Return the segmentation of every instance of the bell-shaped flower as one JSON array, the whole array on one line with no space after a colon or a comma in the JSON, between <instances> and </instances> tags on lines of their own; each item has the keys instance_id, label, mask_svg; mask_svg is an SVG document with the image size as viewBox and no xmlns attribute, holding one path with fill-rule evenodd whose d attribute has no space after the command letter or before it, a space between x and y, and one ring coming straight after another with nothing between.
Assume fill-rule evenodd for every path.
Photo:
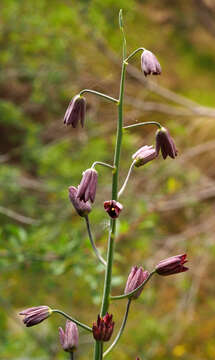
<instances>
[{"instance_id":1,"label":"bell-shaped flower","mask_svg":"<svg viewBox=\"0 0 215 360\"><path fill-rule=\"evenodd\" d=\"M78 198L83 201L86 202L89 200L93 203L95 199L97 183L97 180L98 174L96 170L92 168L90 168L83 172L82 177L82 179L80 184L78 187L77 198Z\"/></svg>"},{"instance_id":2,"label":"bell-shaped flower","mask_svg":"<svg viewBox=\"0 0 215 360\"><path fill-rule=\"evenodd\" d=\"M60 342L64 350L64 351L71 352L72 352L77 349L78 345L79 335L78 328L76 324L73 322L68 320L66 321L65 332L60 326L59 328L59 332Z\"/></svg>"},{"instance_id":3,"label":"bell-shaped flower","mask_svg":"<svg viewBox=\"0 0 215 360\"><path fill-rule=\"evenodd\" d=\"M153 75L160 75L161 73L161 66L156 57L152 52L148 50L144 50L141 56L141 65L142 71L143 71L145 76L152 74Z\"/></svg>"},{"instance_id":4,"label":"bell-shaped flower","mask_svg":"<svg viewBox=\"0 0 215 360\"><path fill-rule=\"evenodd\" d=\"M79 95L76 95L71 101L66 111L64 118L64 124L67 125L72 125L73 128L76 128L79 121L80 120L81 125L83 128L84 124L86 109L86 101L84 97Z\"/></svg>"}]
</instances>

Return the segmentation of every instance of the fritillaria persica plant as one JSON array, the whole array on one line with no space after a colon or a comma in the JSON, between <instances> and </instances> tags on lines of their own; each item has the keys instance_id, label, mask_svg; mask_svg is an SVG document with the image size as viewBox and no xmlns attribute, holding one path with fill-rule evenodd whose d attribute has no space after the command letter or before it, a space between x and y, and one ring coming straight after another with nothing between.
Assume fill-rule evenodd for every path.
<instances>
[{"instance_id":1,"label":"fritillaria persica plant","mask_svg":"<svg viewBox=\"0 0 215 360\"><path fill-rule=\"evenodd\" d=\"M78 95L74 96L69 105L64 118L64 123L69 126L76 128L79 122L84 126L86 107L86 101L83 95L89 93L99 96L113 103L116 107L118 111L118 120L116 134L115 154L114 155L113 164L109 164L99 161L94 162L91 167L83 172L81 182L77 187L73 186L69 186L69 197L77 213L85 220L87 230L92 247L98 260L103 264L105 272L103 292L103 296L100 313L95 316L95 320L91 326L86 325L58 309L52 309L47 306L40 306L29 308L19 313L24 316L24 324L28 327L36 325L48 318L52 313L57 313L67 318L65 329L59 328L60 342L64 350L69 353L72 359L78 346L78 327L81 327L92 334L92 339L94 339L94 360L100 360L105 357L111 352L118 342L124 330L127 320L131 302L139 298L147 282L156 274L163 276L180 273L189 269L183 265L186 263L186 254L177 255L161 261L156 265L154 269L150 272L137 265L133 266L128 277L125 287L124 294L116 296L111 296L112 270L114 255L114 246L117 218L123 214L123 206L118 200L126 188L130 176L134 167L140 167L153 160L157 160L160 150L164 159L168 157L175 158L177 154L177 150L174 142L168 130L163 127L157 122L145 122L123 126L123 109L124 87L126 68L130 60L139 53L141 53L141 66L145 76L161 74L161 67L156 57L152 52L141 47L137 49L127 57L126 42L123 25L122 12L120 9L119 18L119 24L123 40L123 52L119 98L117 99L93 90L85 89L81 91ZM95 168L99 166L109 167L112 172L112 193L109 199L104 202L104 209L110 217L108 242L106 260L102 257L96 246L91 229L89 218L89 214L92 210L92 206L95 200L98 174ZM155 137L156 147L146 145L137 150L132 157L128 174L120 190L118 187L118 180L120 168L120 156L124 129L130 129L137 126L143 126L146 125L154 125L158 127ZM127 299L127 305L124 317L119 331L112 342L104 351L103 344L110 341L113 336L114 326L114 320L117 321L116 315L109 314L109 300L115 301L122 299Z\"/></svg>"}]
</instances>

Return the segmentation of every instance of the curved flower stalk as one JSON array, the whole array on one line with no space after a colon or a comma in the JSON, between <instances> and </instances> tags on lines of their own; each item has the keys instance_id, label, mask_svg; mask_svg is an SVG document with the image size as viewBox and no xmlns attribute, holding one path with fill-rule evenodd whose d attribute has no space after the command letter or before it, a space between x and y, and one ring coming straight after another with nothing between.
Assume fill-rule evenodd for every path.
<instances>
[{"instance_id":1,"label":"curved flower stalk","mask_svg":"<svg viewBox=\"0 0 215 360\"><path fill-rule=\"evenodd\" d=\"M45 320L53 313L57 313L64 317L68 320L66 324L65 331L61 328L59 329L60 341L63 349L71 354L71 359L74 359L74 351L78 345L78 330L77 326L89 332L94 340L94 360L100 360L111 352L119 341L124 330L127 322L131 302L138 299L141 295L146 285L154 274L165 276L181 273L189 269L184 265L187 261L187 255L185 254L174 256L159 262L151 273L139 266L132 267L125 286L124 294L115 296L111 296L112 279L112 269L114 261L114 247L116 232L116 227L118 218L124 206L118 200L126 187L134 167L140 167L155 159L161 151L164 160L169 156L174 159L177 155L177 151L175 143L168 130L159 123L155 121L151 121L124 126L123 121L124 86L125 82L126 68L130 60L141 52L141 66L145 76L161 74L161 67L155 55L150 51L142 47L138 48L128 56L126 48L126 40L122 15L122 10L119 11L119 25L122 36L122 59L121 76L118 100L112 97L98 92L94 90L86 89L82 90L78 95L74 96L68 107L64 119L64 123L76 128L79 122L84 126L86 107L86 101L83 95L87 93L99 96L117 105L118 115L113 166L101 161L95 161L91 167L83 172L81 182L77 187L69 186L69 197L78 215L85 219L87 230L91 244L97 258L105 267L105 273L101 309L96 322L94 322L92 327L82 323L59 309L52 309L46 305L29 308L19 313L24 317L24 322L27 327L39 324ZM92 205L95 200L98 174L95 168L98 164L112 169L112 191L108 201L104 201L104 209L110 218L106 260L103 259L95 244L91 229L88 215L93 210ZM120 170L120 164L122 141L123 137L127 132L123 130L145 125L154 125L158 127L155 137L156 147L145 145L135 152L132 158L132 162L126 178L120 190L118 182ZM104 353L103 344L107 342L111 339L114 328L113 315L108 314L110 301L119 300L127 299L127 304L123 320L120 329L113 342ZM117 322L116 314L114 318Z\"/></svg>"}]
</instances>

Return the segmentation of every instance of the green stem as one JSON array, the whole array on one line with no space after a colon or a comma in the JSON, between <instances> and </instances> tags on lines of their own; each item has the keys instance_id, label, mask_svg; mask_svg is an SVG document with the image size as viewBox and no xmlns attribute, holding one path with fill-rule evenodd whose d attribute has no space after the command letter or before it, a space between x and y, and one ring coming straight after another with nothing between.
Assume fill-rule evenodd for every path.
<instances>
[{"instance_id":1,"label":"green stem","mask_svg":"<svg viewBox=\"0 0 215 360\"><path fill-rule=\"evenodd\" d=\"M112 200L117 200L118 188L119 165L120 161L120 151L121 153L123 119L123 104L124 90L125 72L127 63L124 62L126 54L126 42L124 33L123 28L122 13L121 9L119 14L120 24L120 28L122 32L123 38L123 57L121 75L120 88L118 106L118 113L117 132L115 149L114 162L114 169L112 179ZM116 219L110 219L110 228L108 241L107 260L107 265L105 275L102 304L101 309L101 316L104 316L108 310L109 304L109 299L111 287L112 272L112 268L114 251L114 242L116 227ZM96 348L94 360L100 360L96 353ZM102 348L100 352L103 352Z\"/></svg>"},{"instance_id":2,"label":"green stem","mask_svg":"<svg viewBox=\"0 0 215 360\"><path fill-rule=\"evenodd\" d=\"M101 342L100 347L100 356L99 360L102 360L103 358L103 342Z\"/></svg>"},{"instance_id":3,"label":"green stem","mask_svg":"<svg viewBox=\"0 0 215 360\"><path fill-rule=\"evenodd\" d=\"M98 92L94 90L86 89L82 90L79 94L80 96L84 94L85 93L90 93L96 95L97 95L113 102L118 104L119 102L118 100L105 94Z\"/></svg>"},{"instance_id":4,"label":"green stem","mask_svg":"<svg viewBox=\"0 0 215 360\"><path fill-rule=\"evenodd\" d=\"M97 161L93 163L91 167L91 168L95 168L96 165L99 165L113 169L114 169L114 166L111 165L100 161Z\"/></svg>"},{"instance_id":5,"label":"green stem","mask_svg":"<svg viewBox=\"0 0 215 360\"><path fill-rule=\"evenodd\" d=\"M73 322L77 325L90 332L92 332L92 329L86 325L71 317L69 315L62 311L57 309L53 309L52 311L53 313L57 313L65 317L69 320Z\"/></svg>"},{"instance_id":6,"label":"green stem","mask_svg":"<svg viewBox=\"0 0 215 360\"><path fill-rule=\"evenodd\" d=\"M140 52L138 51L143 51L146 49L142 47L140 48L139 48L132 52L125 60L127 63L135 54L136 56L136 53Z\"/></svg>"},{"instance_id":7,"label":"green stem","mask_svg":"<svg viewBox=\"0 0 215 360\"><path fill-rule=\"evenodd\" d=\"M97 360L102 360L103 356L103 342L101 341L96 341L94 351L94 359Z\"/></svg>"},{"instance_id":8,"label":"green stem","mask_svg":"<svg viewBox=\"0 0 215 360\"><path fill-rule=\"evenodd\" d=\"M126 310L122 324L118 333L115 339L111 345L105 352L103 355L103 358L107 356L117 344L124 330L127 320L130 306L131 302L131 299L128 299Z\"/></svg>"},{"instance_id":9,"label":"green stem","mask_svg":"<svg viewBox=\"0 0 215 360\"><path fill-rule=\"evenodd\" d=\"M100 341L96 341L95 343L94 352L94 359L96 360L100 360L101 356L101 350L100 352L101 348L100 346L101 342Z\"/></svg>"},{"instance_id":10,"label":"green stem","mask_svg":"<svg viewBox=\"0 0 215 360\"><path fill-rule=\"evenodd\" d=\"M87 217L86 215L85 219L88 233L90 241L96 256L101 263L105 266L108 264L106 262L103 258L99 252L95 244L92 234L90 224L88 215Z\"/></svg>"},{"instance_id":11,"label":"green stem","mask_svg":"<svg viewBox=\"0 0 215 360\"><path fill-rule=\"evenodd\" d=\"M74 351L70 352L70 360L74 360L74 352L72 352Z\"/></svg>"},{"instance_id":12,"label":"green stem","mask_svg":"<svg viewBox=\"0 0 215 360\"><path fill-rule=\"evenodd\" d=\"M124 85L126 64L123 60L122 67L121 79L120 88L120 95L119 99L120 99L118 107L118 119L117 134L115 151L114 162L115 172L114 170L112 181L112 200L117 200L118 196L118 181L119 169L120 157L122 138L123 114L123 105ZM111 285L112 271L113 258L114 246L114 242L116 227L116 219L111 219L110 224L110 230L108 242L107 265L105 277L105 280L103 296L101 312L101 316L105 315L108 309L109 303L109 298Z\"/></svg>"},{"instance_id":13,"label":"green stem","mask_svg":"<svg viewBox=\"0 0 215 360\"><path fill-rule=\"evenodd\" d=\"M115 296L110 296L110 299L113 300L120 300L122 299L129 298L133 295L140 289L145 286L145 284L149 281L153 274L155 274L156 271L155 270L151 272L146 280L141 284L134 290L126 294Z\"/></svg>"},{"instance_id":14,"label":"green stem","mask_svg":"<svg viewBox=\"0 0 215 360\"><path fill-rule=\"evenodd\" d=\"M123 127L123 129L127 129L140 126L147 125L155 125L159 127L161 130L162 126L159 122L153 121L149 121L147 122L143 122L135 124L130 125Z\"/></svg>"}]
</instances>

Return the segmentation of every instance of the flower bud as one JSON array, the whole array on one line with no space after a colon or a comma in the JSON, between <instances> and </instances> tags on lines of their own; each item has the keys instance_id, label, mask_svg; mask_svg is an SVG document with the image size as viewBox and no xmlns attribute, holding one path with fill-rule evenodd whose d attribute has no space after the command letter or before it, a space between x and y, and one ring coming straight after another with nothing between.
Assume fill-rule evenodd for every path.
<instances>
[{"instance_id":1,"label":"flower bud","mask_svg":"<svg viewBox=\"0 0 215 360\"><path fill-rule=\"evenodd\" d=\"M143 267L133 266L127 280L126 286L124 291L124 295L125 294L129 293L134 290L144 282L149 276L150 275L148 271L143 271ZM144 288L140 288L131 298L133 299L137 299L140 295L143 289Z\"/></svg>"},{"instance_id":2,"label":"flower bud","mask_svg":"<svg viewBox=\"0 0 215 360\"><path fill-rule=\"evenodd\" d=\"M107 314L103 317L100 317L100 315L98 315L97 322L94 322L92 327L94 339L98 341L109 341L113 332L114 327L114 323L112 320L112 315L109 314L109 313L105 313Z\"/></svg>"},{"instance_id":3,"label":"flower bud","mask_svg":"<svg viewBox=\"0 0 215 360\"><path fill-rule=\"evenodd\" d=\"M98 174L96 170L92 168L90 168L83 172L83 174L81 182L79 186L78 187L77 198L78 198L83 201L86 202L89 200L93 203L95 199L97 183L97 180Z\"/></svg>"},{"instance_id":4,"label":"flower bud","mask_svg":"<svg viewBox=\"0 0 215 360\"><path fill-rule=\"evenodd\" d=\"M77 198L77 194L78 190L76 187L72 186L70 186L69 189L69 197L74 207L77 212L81 217L85 217L89 213L91 212L91 205L89 201L85 202Z\"/></svg>"},{"instance_id":5,"label":"flower bud","mask_svg":"<svg viewBox=\"0 0 215 360\"><path fill-rule=\"evenodd\" d=\"M132 159L136 160L135 161L135 166L138 167L142 166L143 165L156 158L157 154L156 151L153 146L149 146L148 145L141 147L136 153L132 155Z\"/></svg>"},{"instance_id":6,"label":"flower bud","mask_svg":"<svg viewBox=\"0 0 215 360\"><path fill-rule=\"evenodd\" d=\"M170 157L174 159L177 155L178 151L177 150L173 139L170 135L169 131L166 128L162 127L161 129L157 130L156 135L156 152L158 156L160 150L161 148L161 152L164 159L169 155Z\"/></svg>"},{"instance_id":7,"label":"flower bud","mask_svg":"<svg viewBox=\"0 0 215 360\"><path fill-rule=\"evenodd\" d=\"M158 264L155 268L156 271L159 275L166 276L173 274L177 274L178 273L187 271L189 269L183 265L188 261L186 260L187 254L183 254L181 255L177 255L166 259L158 263Z\"/></svg>"},{"instance_id":8,"label":"flower bud","mask_svg":"<svg viewBox=\"0 0 215 360\"><path fill-rule=\"evenodd\" d=\"M64 351L71 352L72 352L77 349L78 345L79 334L77 325L73 322L68 320L66 321L65 332L63 330L60 326L59 328L59 332L60 342L64 350Z\"/></svg>"},{"instance_id":9,"label":"flower bud","mask_svg":"<svg viewBox=\"0 0 215 360\"><path fill-rule=\"evenodd\" d=\"M152 74L153 75L160 75L161 73L161 66L154 54L150 51L148 50L144 50L141 56L141 65L142 71L143 71L145 76Z\"/></svg>"},{"instance_id":10,"label":"flower bud","mask_svg":"<svg viewBox=\"0 0 215 360\"><path fill-rule=\"evenodd\" d=\"M105 211L109 214L110 217L114 219L118 217L123 208L122 204L118 202L117 202L114 200L108 200L110 201L105 201L104 203L104 207Z\"/></svg>"},{"instance_id":11,"label":"flower bud","mask_svg":"<svg viewBox=\"0 0 215 360\"><path fill-rule=\"evenodd\" d=\"M78 94L72 99L66 111L64 118L64 124L68 125L72 125L73 128L76 128L79 120L80 118L81 125L83 128L84 124L86 109L86 99Z\"/></svg>"},{"instance_id":12,"label":"flower bud","mask_svg":"<svg viewBox=\"0 0 215 360\"><path fill-rule=\"evenodd\" d=\"M50 307L46 306L39 306L35 307L29 308L20 312L19 315L24 315L23 323L28 327L30 327L38 324L47 318L52 314L52 310Z\"/></svg>"}]
</instances>

